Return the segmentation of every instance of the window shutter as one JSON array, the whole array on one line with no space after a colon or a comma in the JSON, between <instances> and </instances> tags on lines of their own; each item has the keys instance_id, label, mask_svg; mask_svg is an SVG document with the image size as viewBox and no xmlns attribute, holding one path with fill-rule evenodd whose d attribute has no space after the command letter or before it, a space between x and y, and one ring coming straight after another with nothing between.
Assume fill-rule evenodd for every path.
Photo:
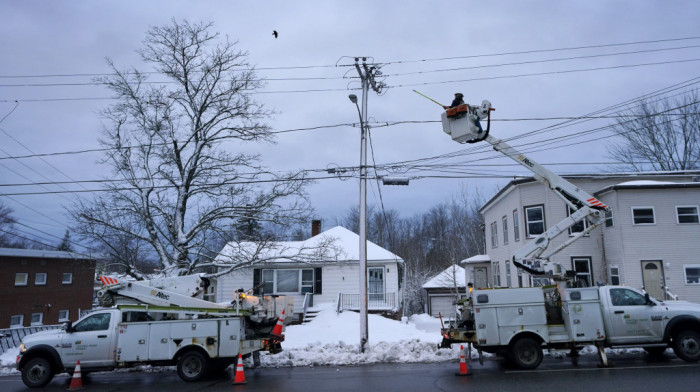
<instances>
[{"instance_id":1,"label":"window shutter","mask_svg":"<svg viewBox=\"0 0 700 392\"><path fill-rule=\"evenodd\" d=\"M261 295L263 294L263 289L262 287L258 289L257 288L261 281L261 269L257 268L258 269L253 269L253 281L254 295L256 292Z\"/></svg>"},{"instance_id":2,"label":"window shutter","mask_svg":"<svg viewBox=\"0 0 700 392\"><path fill-rule=\"evenodd\" d=\"M318 268L314 268L314 294L322 294L322 268L320 267L316 267Z\"/></svg>"}]
</instances>

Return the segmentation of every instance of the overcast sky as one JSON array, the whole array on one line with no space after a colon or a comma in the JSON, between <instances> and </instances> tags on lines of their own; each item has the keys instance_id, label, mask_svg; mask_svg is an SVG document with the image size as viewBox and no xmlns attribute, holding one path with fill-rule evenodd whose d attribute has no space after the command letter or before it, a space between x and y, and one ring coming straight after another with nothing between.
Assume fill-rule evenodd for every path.
<instances>
[{"instance_id":1,"label":"overcast sky","mask_svg":"<svg viewBox=\"0 0 700 392\"><path fill-rule=\"evenodd\" d=\"M171 19L214 22L213 30L239 41L239 48L249 52L249 60L269 82L255 98L277 113L269 122L274 131L321 127L279 134L276 144L251 146L249 150L261 153L266 165L274 171L358 166L359 162L359 128L350 126L324 127L358 122L358 112L347 95L360 93L352 58L363 55L382 65L386 87L380 96L370 91L368 108L374 160L384 168L379 175L389 174L384 165L391 165L391 174L412 177L409 187L381 186L384 206L409 217L455 195L460 189L479 190L488 198L512 176L530 174L516 166L485 166L511 163L485 146L461 145L451 141L438 124L441 108L411 91L415 89L447 105L456 91L464 93L467 104L489 99L495 108L492 135L502 138L515 137L565 121L544 119L580 116L700 77L700 1L469 1L447 2L407 1L97 1L66 1L0 0L0 120L0 168L0 198L23 224L19 229L46 243L57 244L69 223L63 206L76 197L89 197L89 193L48 193L58 191L96 189L97 183L7 187L11 184L102 179L109 174L108 168L98 164L99 154L88 153L14 159L8 157L97 149L101 123L97 112L111 103L109 91L91 83L92 75L109 72L104 59L110 57L120 69L133 66L148 72L136 53L149 26L168 24ZM611 170L605 148L612 140L605 129L576 138L557 139L611 124L612 119L597 119L513 140L541 164L570 163L550 167L558 173L592 173ZM359 201L358 180L321 179L307 191L325 230ZM376 183L368 193L370 205L380 202ZM697 85L672 90L664 96L677 95ZM437 178L443 176L485 176L489 178ZM431 167L419 171L414 160Z\"/></svg>"}]
</instances>

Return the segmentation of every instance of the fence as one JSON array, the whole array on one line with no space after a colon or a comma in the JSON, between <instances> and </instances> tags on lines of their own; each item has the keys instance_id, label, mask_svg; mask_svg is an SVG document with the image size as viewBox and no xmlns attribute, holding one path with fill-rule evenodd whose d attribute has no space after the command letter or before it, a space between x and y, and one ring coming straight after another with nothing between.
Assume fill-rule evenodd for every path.
<instances>
[{"instance_id":1,"label":"fence","mask_svg":"<svg viewBox=\"0 0 700 392\"><path fill-rule=\"evenodd\" d=\"M0 354L1 354L8 350L19 346L23 337L40 331L61 328L62 324L56 325L47 325L27 327L20 328L0 329Z\"/></svg>"}]
</instances>

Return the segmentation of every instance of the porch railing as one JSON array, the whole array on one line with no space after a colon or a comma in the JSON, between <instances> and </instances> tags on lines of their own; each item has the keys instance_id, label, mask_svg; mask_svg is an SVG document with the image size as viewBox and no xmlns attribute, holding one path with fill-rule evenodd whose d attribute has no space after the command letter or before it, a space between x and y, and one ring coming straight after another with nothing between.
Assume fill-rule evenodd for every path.
<instances>
[{"instance_id":1,"label":"porch railing","mask_svg":"<svg viewBox=\"0 0 700 392\"><path fill-rule=\"evenodd\" d=\"M305 320L307 311L309 307L313 307L313 293L306 293L304 297L303 310L302 321Z\"/></svg>"},{"instance_id":2,"label":"porch railing","mask_svg":"<svg viewBox=\"0 0 700 392\"><path fill-rule=\"evenodd\" d=\"M676 301L680 298L678 296L673 294L668 288L669 287L665 286L663 287L665 294L666 298L668 298L672 300Z\"/></svg>"},{"instance_id":3,"label":"porch railing","mask_svg":"<svg viewBox=\"0 0 700 392\"><path fill-rule=\"evenodd\" d=\"M24 327L18 328L0 329L0 354L8 350L19 346L23 337L40 331L61 328L63 324L59 324L55 325L48 325Z\"/></svg>"},{"instance_id":4,"label":"porch railing","mask_svg":"<svg viewBox=\"0 0 700 392\"><path fill-rule=\"evenodd\" d=\"M398 297L397 293L388 293L384 294L368 294L368 310L398 310ZM336 311L341 312L345 310L359 310L360 306L360 294L353 294L339 293L338 295Z\"/></svg>"}]
</instances>

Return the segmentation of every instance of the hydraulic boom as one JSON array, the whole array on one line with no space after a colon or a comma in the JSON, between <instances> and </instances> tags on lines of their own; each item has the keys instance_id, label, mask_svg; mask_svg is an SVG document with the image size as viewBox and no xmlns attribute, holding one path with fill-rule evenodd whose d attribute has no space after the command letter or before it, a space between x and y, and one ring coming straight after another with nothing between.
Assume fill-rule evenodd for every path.
<instances>
[{"instance_id":1,"label":"hydraulic boom","mask_svg":"<svg viewBox=\"0 0 700 392\"><path fill-rule=\"evenodd\" d=\"M549 262L549 258L598 226L605 220L605 214L610 209L594 197L563 178L540 165L502 140L489 135L490 127L490 113L494 110L488 100L484 100L481 105L463 105L449 109L442 114L443 131L451 136L453 140L462 143L473 143L484 141L492 145L494 149L507 156L533 172L534 178L547 186L568 205L574 213L536 237L523 247L515 252L512 263L534 275L541 275L558 280L566 280L570 278L562 266ZM581 232L573 234L571 238L555 248L548 250L551 240L583 220L588 223ZM482 129L481 120L487 120L487 129Z\"/></svg>"}]
</instances>

